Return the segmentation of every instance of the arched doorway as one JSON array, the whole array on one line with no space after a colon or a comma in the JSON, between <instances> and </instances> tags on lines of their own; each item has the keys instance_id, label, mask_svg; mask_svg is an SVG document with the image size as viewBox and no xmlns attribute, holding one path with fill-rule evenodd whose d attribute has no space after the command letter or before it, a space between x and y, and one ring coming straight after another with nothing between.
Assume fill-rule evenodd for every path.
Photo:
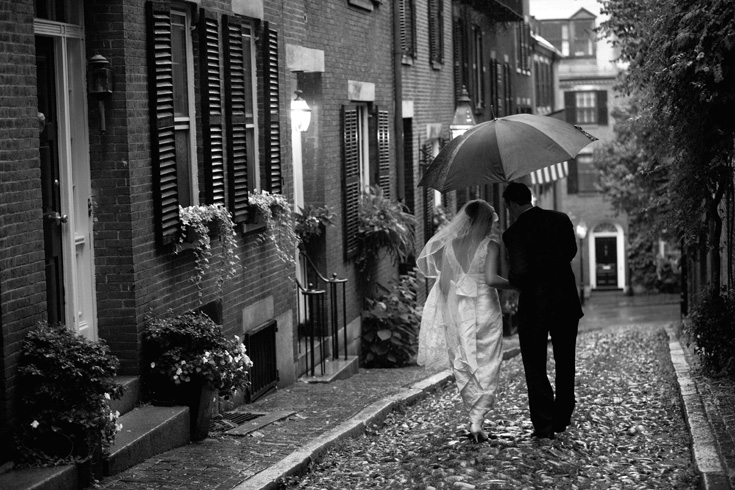
<instances>
[{"instance_id":1,"label":"arched doorway","mask_svg":"<svg viewBox=\"0 0 735 490\"><path fill-rule=\"evenodd\" d=\"M590 235L589 245L590 249L589 272L591 288L601 290L624 289L626 281L625 272L625 260L624 233L622 226L616 223L604 222L595 226Z\"/></svg>"}]
</instances>

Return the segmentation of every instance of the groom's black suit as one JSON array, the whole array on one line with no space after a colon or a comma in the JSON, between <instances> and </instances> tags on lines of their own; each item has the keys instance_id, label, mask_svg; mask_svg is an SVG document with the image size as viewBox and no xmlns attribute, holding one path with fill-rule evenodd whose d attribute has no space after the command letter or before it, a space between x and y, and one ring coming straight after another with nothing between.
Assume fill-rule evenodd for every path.
<instances>
[{"instance_id":1,"label":"groom's black suit","mask_svg":"<svg viewBox=\"0 0 735 490\"><path fill-rule=\"evenodd\" d=\"M570 263L577 251L576 239L571 221L565 213L532 207L521 214L503 235L510 265L509 278L510 284L520 290L518 313L519 317L519 338L528 391L531 418L536 434L542 436L564 430L569 423L575 404L574 388L576 339L579 320L583 315L578 295L575 278ZM552 343L556 374L555 384L556 397L546 374L547 350L547 340L550 333Z\"/></svg>"}]
</instances>

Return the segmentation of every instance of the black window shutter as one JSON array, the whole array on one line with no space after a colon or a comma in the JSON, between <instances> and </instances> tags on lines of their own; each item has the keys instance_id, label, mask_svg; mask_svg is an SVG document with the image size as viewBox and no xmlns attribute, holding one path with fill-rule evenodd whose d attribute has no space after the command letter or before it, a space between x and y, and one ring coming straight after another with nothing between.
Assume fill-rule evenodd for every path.
<instances>
[{"instance_id":1,"label":"black window shutter","mask_svg":"<svg viewBox=\"0 0 735 490\"><path fill-rule=\"evenodd\" d=\"M596 92L597 106L597 124L605 126L608 125L608 102L607 104L608 96L607 91L602 90Z\"/></svg>"},{"instance_id":2,"label":"black window shutter","mask_svg":"<svg viewBox=\"0 0 735 490\"><path fill-rule=\"evenodd\" d=\"M461 23L458 19L453 26L453 45L454 67L455 100L458 100L462 93L462 87L466 84L462 67L462 58L463 54L462 43L461 41L463 32Z\"/></svg>"},{"instance_id":3,"label":"black window shutter","mask_svg":"<svg viewBox=\"0 0 735 490\"><path fill-rule=\"evenodd\" d=\"M404 203L411 214L416 214L416 187L414 175L414 168L413 161L414 155L413 136L412 119L403 118L404 152Z\"/></svg>"},{"instance_id":4,"label":"black window shutter","mask_svg":"<svg viewBox=\"0 0 735 490\"><path fill-rule=\"evenodd\" d=\"M568 91L564 93L564 101L565 105L566 121L571 124L576 124L576 96L574 91Z\"/></svg>"},{"instance_id":5,"label":"black window shutter","mask_svg":"<svg viewBox=\"0 0 735 490\"><path fill-rule=\"evenodd\" d=\"M269 22L264 24L263 37L264 60L265 66L264 73L265 95L265 154L268 175L264 176L266 190L272 193L282 193L282 160L280 144L279 89L278 39L277 32L269 27Z\"/></svg>"},{"instance_id":6,"label":"black window shutter","mask_svg":"<svg viewBox=\"0 0 735 490\"><path fill-rule=\"evenodd\" d=\"M424 204L424 242L425 244L434 233L433 215L434 213L434 191L424 186L422 188ZM422 173L426 170L433 160L432 151L432 145L430 141L428 141L421 145L420 152L420 166Z\"/></svg>"},{"instance_id":7,"label":"black window shutter","mask_svg":"<svg viewBox=\"0 0 735 490\"><path fill-rule=\"evenodd\" d=\"M576 159L572 159L568 161L568 164L567 193L571 195L572 194L577 194L579 189L579 180L578 167Z\"/></svg>"},{"instance_id":8,"label":"black window shutter","mask_svg":"<svg viewBox=\"0 0 735 490\"><path fill-rule=\"evenodd\" d=\"M248 205L248 168L246 139L246 88L245 77L250 75L245 73L245 54L242 39L242 25L232 17L223 15L222 25L224 48L225 112L227 132L227 164L228 178L229 208L235 223L242 223L247 221L248 217L247 209Z\"/></svg>"},{"instance_id":9,"label":"black window shutter","mask_svg":"<svg viewBox=\"0 0 735 490\"><path fill-rule=\"evenodd\" d=\"M223 131L223 114L219 48L220 44L218 19L202 9L198 29L200 37L200 72L202 92L202 102L203 110L202 117L204 152L205 198L208 204L225 204L224 152Z\"/></svg>"},{"instance_id":10,"label":"black window shutter","mask_svg":"<svg viewBox=\"0 0 735 490\"><path fill-rule=\"evenodd\" d=\"M390 141L389 122L389 116L388 111L376 110L377 120L377 143L378 171L379 175L378 184L382 190L384 197L390 199L391 195Z\"/></svg>"},{"instance_id":11,"label":"black window shutter","mask_svg":"<svg viewBox=\"0 0 735 490\"><path fill-rule=\"evenodd\" d=\"M344 237L345 257L350 258L354 256L357 250L357 236L359 225L358 217L360 190L358 127L358 116L356 106L343 106L343 162L344 224Z\"/></svg>"},{"instance_id":12,"label":"black window shutter","mask_svg":"<svg viewBox=\"0 0 735 490\"><path fill-rule=\"evenodd\" d=\"M174 124L173 83L170 6L168 2L151 1L146 4L147 12L147 23L149 99L151 126L151 139L155 202L154 211L157 233L157 241L162 244L174 243L180 230Z\"/></svg>"}]
</instances>

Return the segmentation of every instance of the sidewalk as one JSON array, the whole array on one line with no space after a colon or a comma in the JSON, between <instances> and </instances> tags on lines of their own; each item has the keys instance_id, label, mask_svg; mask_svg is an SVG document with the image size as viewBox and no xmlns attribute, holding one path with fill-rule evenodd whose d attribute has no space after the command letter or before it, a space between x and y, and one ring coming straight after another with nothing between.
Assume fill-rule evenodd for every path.
<instances>
[{"instance_id":1,"label":"sidewalk","mask_svg":"<svg viewBox=\"0 0 735 490\"><path fill-rule=\"evenodd\" d=\"M414 401L452 379L449 372L430 373L417 366L399 369L363 369L351 378L327 384L309 384L302 382L278 391L252 404L239 407L238 411L247 413L243 418L256 417L225 433L213 433L211 438L166 452L101 482L100 488L111 490L127 490L148 488L177 489L260 490L277 488L280 478L305 471L311 462L338 440L360 434L367 424L379 424L395 406ZM734 383L712 382L698 375L689 364L697 362L690 351L676 339L675 329L678 324L678 307L669 297L667 301L609 297L585 306L587 316L580 325L580 331L611 326L634 324L653 328L668 327L672 362L679 382L682 403L692 437L692 451L694 462L703 476L701 488L708 490L734 490L735 486L735 389ZM505 338L504 356L508 358L519 354L517 335Z\"/></svg>"},{"instance_id":2,"label":"sidewalk","mask_svg":"<svg viewBox=\"0 0 735 490\"><path fill-rule=\"evenodd\" d=\"M168 451L101 482L99 488L110 490L126 490L147 488L180 489L256 490L278 488L277 481L282 477L300 473L330 445L341 439L359 434L367 424L377 424L398 405L412 402L453 379L447 370L435 374L414 366L400 369L363 369L350 378L326 384L297 383L237 409L251 415L266 414L242 425L221 437L214 437ZM504 338L504 358L519 354L517 335Z\"/></svg>"}]
</instances>

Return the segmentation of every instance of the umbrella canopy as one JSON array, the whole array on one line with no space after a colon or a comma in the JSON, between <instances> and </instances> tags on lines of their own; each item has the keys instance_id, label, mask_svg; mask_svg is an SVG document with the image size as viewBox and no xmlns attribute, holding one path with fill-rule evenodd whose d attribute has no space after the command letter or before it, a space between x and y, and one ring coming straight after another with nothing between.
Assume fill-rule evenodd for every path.
<instances>
[{"instance_id":1,"label":"umbrella canopy","mask_svg":"<svg viewBox=\"0 0 735 490\"><path fill-rule=\"evenodd\" d=\"M581 149L598 139L578 127L554 118L529 114L516 114L478 124L446 145L430 164L418 185L432 188L444 192L481 184L510 182L542 168L574 158Z\"/></svg>"}]
</instances>

